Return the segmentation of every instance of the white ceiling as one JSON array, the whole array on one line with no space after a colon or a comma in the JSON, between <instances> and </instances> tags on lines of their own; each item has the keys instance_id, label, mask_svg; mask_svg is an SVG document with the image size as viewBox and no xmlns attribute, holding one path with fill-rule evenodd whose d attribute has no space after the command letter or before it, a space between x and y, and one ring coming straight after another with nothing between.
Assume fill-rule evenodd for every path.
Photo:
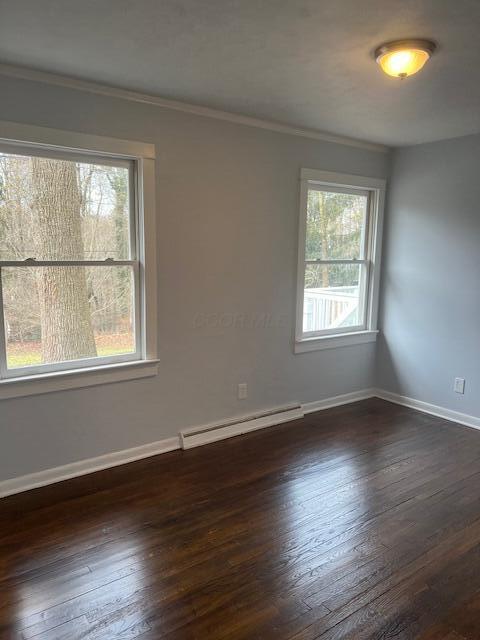
<instances>
[{"instance_id":1,"label":"white ceiling","mask_svg":"<svg viewBox=\"0 0 480 640\"><path fill-rule=\"evenodd\" d=\"M480 0L14 0L0 0L0 62L25 66L220 109L390 145L405 145L480 132ZM372 59L372 50L384 41L407 37L428 37L437 41L440 49L421 73L402 82L383 75Z\"/></svg>"}]
</instances>

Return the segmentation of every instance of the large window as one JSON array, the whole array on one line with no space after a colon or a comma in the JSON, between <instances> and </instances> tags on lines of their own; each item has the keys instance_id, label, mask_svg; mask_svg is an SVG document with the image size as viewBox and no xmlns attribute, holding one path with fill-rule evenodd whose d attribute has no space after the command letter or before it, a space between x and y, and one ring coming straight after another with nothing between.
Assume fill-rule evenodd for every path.
<instances>
[{"instance_id":1,"label":"large window","mask_svg":"<svg viewBox=\"0 0 480 640\"><path fill-rule=\"evenodd\" d=\"M359 341L374 339L375 332L379 253L378 237L384 188L383 181L307 170L303 170L302 176L301 211L300 218L298 300L297 305L297 343L311 343L314 339L321 347L352 343L352 336ZM340 340L319 342L323 338L336 338L347 336L347 342Z\"/></svg>"},{"instance_id":2,"label":"large window","mask_svg":"<svg viewBox=\"0 0 480 640\"><path fill-rule=\"evenodd\" d=\"M141 161L135 158L54 149L47 146L3 143L0 147L0 379L20 379L33 375L146 360L149 356L146 343L144 243L140 234L144 226L143 207L144 199Z\"/></svg>"}]
</instances>

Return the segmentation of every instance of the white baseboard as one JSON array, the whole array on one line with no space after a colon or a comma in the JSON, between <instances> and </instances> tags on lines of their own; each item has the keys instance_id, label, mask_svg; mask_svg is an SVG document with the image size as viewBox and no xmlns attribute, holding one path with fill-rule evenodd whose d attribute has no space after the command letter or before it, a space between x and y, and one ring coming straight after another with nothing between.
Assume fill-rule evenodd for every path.
<instances>
[{"instance_id":1,"label":"white baseboard","mask_svg":"<svg viewBox=\"0 0 480 640\"><path fill-rule=\"evenodd\" d=\"M355 402L370 398L376 396L375 389L368 388L359 391L353 392L332 397L317 401L306 403L302 405L304 413L306 414Z\"/></svg>"},{"instance_id":2,"label":"white baseboard","mask_svg":"<svg viewBox=\"0 0 480 640\"><path fill-rule=\"evenodd\" d=\"M124 464L170 451L180 448L179 437L174 437L144 445L83 460L10 479L0 482L0 498L59 482L65 480Z\"/></svg>"},{"instance_id":3,"label":"white baseboard","mask_svg":"<svg viewBox=\"0 0 480 640\"><path fill-rule=\"evenodd\" d=\"M258 414L238 417L227 421L212 423L197 427L187 429L180 431L180 441L183 449L187 449L212 443L214 442L268 427L277 425L304 417L303 407L299 404L267 410Z\"/></svg>"},{"instance_id":4,"label":"white baseboard","mask_svg":"<svg viewBox=\"0 0 480 640\"><path fill-rule=\"evenodd\" d=\"M187 449L225 439L263 428L277 425L300 418L306 414L374 397L374 389L365 389L359 391L336 396L313 402L297 405L276 408L256 415L244 416L228 421L218 422L183 430L179 433L182 448Z\"/></svg>"},{"instance_id":5,"label":"white baseboard","mask_svg":"<svg viewBox=\"0 0 480 640\"><path fill-rule=\"evenodd\" d=\"M101 470L113 467L181 448L182 440L187 432L194 435L189 437L189 443L184 448L205 444L235 436L243 433L276 425L300 418L305 414L365 399L375 395L371 389L350 393L300 405L294 405L287 407L280 407L256 416L240 417L231 420L227 425L223 421L224 427L220 432L217 427L222 423L214 423L185 430L177 437L170 438L133 448L107 454L97 457L83 460L6 480L0 482L0 498L48 485Z\"/></svg>"},{"instance_id":6,"label":"white baseboard","mask_svg":"<svg viewBox=\"0 0 480 640\"><path fill-rule=\"evenodd\" d=\"M387 401L414 409L419 411L476 429L480 429L480 418L452 410L443 407L391 392L381 389L373 389L374 396Z\"/></svg>"},{"instance_id":7,"label":"white baseboard","mask_svg":"<svg viewBox=\"0 0 480 640\"><path fill-rule=\"evenodd\" d=\"M232 419L229 423L224 421L221 431L217 427L223 423L214 423L184 430L183 438L188 431L191 440L184 448L205 444L300 418L305 414L376 397L473 428L480 429L480 418L454 411L418 400L376 388L369 388L358 391L303 404L286 407L279 407L261 415ZM111 453L7 480L0 481L0 498L112 467L117 466L177 449L181 446L180 437L174 437L125 450Z\"/></svg>"}]
</instances>

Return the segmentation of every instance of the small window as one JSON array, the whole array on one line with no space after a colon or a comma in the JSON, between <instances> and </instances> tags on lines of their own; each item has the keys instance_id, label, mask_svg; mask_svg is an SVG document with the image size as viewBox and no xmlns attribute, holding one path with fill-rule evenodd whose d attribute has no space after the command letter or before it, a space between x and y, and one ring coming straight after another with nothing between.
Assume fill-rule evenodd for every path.
<instances>
[{"instance_id":1,"label":"small window","mask_svg":"<svg viewBox=\"0 0 480 640\"><path fill-rule=\"evenodd\" d=\"M135 159L50 149L37 146L3 145L0 149L0 378L7 379L57 371L83 368L145 359L144 338L144 320L141 301L145 293L141 265L142 254L139 227L138 167Z\"/></svg>"},{"instance_id":2,"label":"small window","mask_svg":"<svg viewBox=\"0 0 480 640\"><path fill-rule=\"evenodd\" d=\"M346 335L352 335L375 330L379 251L377 239L384 188L384 181L305 170L302 174L301 212L300 219L298 291L297 312L297 342Z\"/></svg>"}]
</instances>

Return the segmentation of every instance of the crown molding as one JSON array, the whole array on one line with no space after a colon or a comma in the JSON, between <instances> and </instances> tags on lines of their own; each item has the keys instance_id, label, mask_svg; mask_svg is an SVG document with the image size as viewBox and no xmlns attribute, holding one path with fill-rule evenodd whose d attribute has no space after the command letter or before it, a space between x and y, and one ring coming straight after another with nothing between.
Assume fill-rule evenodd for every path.
<instances>
[{"instance_id":1,"label":"crown molding","mask_svg":"<svg viewBox=\"0 0 480 640\"><path fill-rule=\"evenodd\" d=\"M0 75L38 82L96 94L182 112L221 120L233 123L316 140L337 144L345 145L383 153L390 151L388 146L332 134L312 129L302 128L267 120L220 110L204 106L173 100L89 81L15 65L0 63Z\"/></svg>"}]
</instances>

